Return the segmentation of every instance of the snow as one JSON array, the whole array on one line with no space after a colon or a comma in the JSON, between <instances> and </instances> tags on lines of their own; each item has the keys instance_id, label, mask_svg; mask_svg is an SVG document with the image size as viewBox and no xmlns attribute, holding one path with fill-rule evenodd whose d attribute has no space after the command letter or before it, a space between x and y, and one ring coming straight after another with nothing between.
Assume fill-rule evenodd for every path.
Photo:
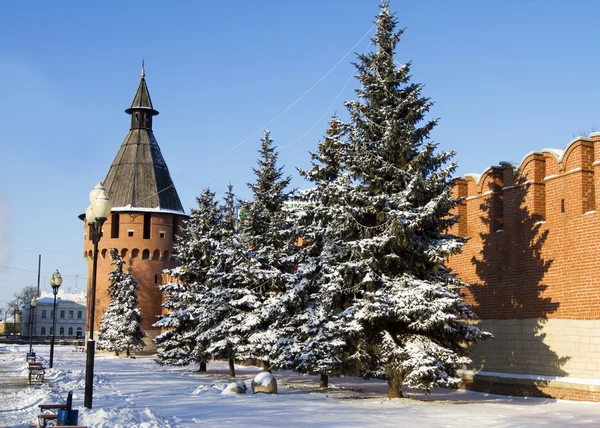
<instances>
[{"instance_id":1,"label":"snow","mask_svg":"<svg viewBox=\"0 0 600 428\"><path fill-rule=\"evenodd\" d=\"M318 390L319 376L300 375L284 372L273 372L279 384L279 395L222 393L231 381L249 382L261 369L254 367L236 366L237 378L229 378L226 361L208 364L208 373L198 373L196 365L180 368L157 366L154 356L141 356L131 359L100 353L96 353L93 410L83 408L85 364L85 353L72 352L72 346L55 347L54 369L47 369L47 381L44 385L30 387L17 392L3 392L0 399L0 427L28 427L35 422L38 404L64 401L69 390L74 390L73 406L79 410L79 424L93 427L144 428L214 427L219 426L243 427L249 425L268 427L286 426L291 427L317 426L338 427L382 427L413 426L417 420L420 427L587 427L600 426L600 403L579 402L534 398L508 397L464 391L435 390L429 396L416 392L411 392L411 398L386 400L387 384L383 381L368 381L352 378L330 378L330 389ZM26 366L25 355L29 346L0 345L0 369L7 375L22 373ZM35 351L47 365L49 346L36 346Z\"/></svg>"},{"instance_id":2,"label":"snow","mask_svg":"<svg viewBox=\"0 0 600 428\"><path fill-rule=\"evenodd\" d=\"M254 383L257 384L264 386L268 386L274 377L271 372L264 372L257 374L254 378Z\"/></svg>"}]
</instances>

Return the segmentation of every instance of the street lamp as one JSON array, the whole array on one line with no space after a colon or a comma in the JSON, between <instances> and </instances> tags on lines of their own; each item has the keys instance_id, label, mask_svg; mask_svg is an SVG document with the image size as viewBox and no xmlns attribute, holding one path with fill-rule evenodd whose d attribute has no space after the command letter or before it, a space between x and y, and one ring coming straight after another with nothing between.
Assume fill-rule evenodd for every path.
<instances>
[{"instance_id":1,"label":"street lamp","mask_svg":"<svg viewBox=\"0 0 600 428\"><path fill-rule=\"evenodd\" d=\"M50 284L52 288L54 297L54 304L53 319L50 352L50 357L49 368L53 368L53 360L54 350L55 336L56 308L56 300L59 288L63 281L63 280L58 270L56 270L53 274L51 279Z\"/></svg>"},{"instance_id":2,"label":"street lamp","mask_svg":"<svg viewBox=\"0 0 600 428\"><path fill-rule=\"evenodd\" d=\"M85 214L89 229L91 239L94 246L93 257L93 268L92 273L91 288L86 305L89 310L88 324L90 333L87 342L86 350L87 354L86 359L86 368L85 387L84 406L90 410L92 407L94 360L95 349L94 332L95 301L98 255L98 244L102 236L102 226L110 214L111 210L111 205L104 188L100 182L99 182L90 193L90 205L87 209Z\"/></svg>"},{"instance_id":3,"label":"street lamp","mask_svg":"<svg viewBox=\"0 0 600 428\"><path fill-rule=\"evenodd\" d=\"M33 327L34 315L34 311L37 305L37 303L36 296L33 296L30 303L30 309L29 338L29 349L28 360L33 359L32 348Z\"/></svg>"}]
</instances>

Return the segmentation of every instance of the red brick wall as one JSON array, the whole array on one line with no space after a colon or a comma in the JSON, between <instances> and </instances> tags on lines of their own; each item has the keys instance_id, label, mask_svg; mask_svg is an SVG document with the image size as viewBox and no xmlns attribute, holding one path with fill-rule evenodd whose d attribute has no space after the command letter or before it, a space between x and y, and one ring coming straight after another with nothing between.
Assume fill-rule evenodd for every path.
<instances>
[{"instance_id":1,"label":"red brick wall","mask_svg":"<svg viewBox=\"0 0 600 428\"><path fill-rule=\"evenodd\" d=\"M482 319L520 319L533 318L593 320L600 320L600 270L597 265L600 260L600 213L593 212L598 204L600 190L595 182L600 176L593 173L600 167L600 135L592 134L592 139L580 138L572 141L561 157L550 151L528 154L516 170L508 164L488 169L478 180L473 175L457 181L454 195L466 197L457 210L460 220L451 232L470 238L460 254L449 259L449 267L471 286L467 291L467 299Z\"/></svg>"}]
</instances>

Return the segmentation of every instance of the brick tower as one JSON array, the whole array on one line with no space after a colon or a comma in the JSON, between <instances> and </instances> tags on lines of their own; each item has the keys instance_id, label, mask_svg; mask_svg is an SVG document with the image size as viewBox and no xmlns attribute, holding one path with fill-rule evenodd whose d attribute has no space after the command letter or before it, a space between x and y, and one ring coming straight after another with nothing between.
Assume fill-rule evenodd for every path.
<instances>
[{"instance_id":1,"label":"brick tower","mask_svg":"<svg viewBox=\"0 0 600 428\"><path fill-rule=\"evenodd\" d=\"M172 258L174 238L186 216L152 129L153 116L160 114L153 107L146 83L144 70L142 70L141 80L131 106L125 112L131 116L131 126L104 180L104 186L112 205L111 216L104 222L99 248L97 275L94 331L96 335L110 300L107 290L109 283L109 273L112 269L109 249L116 248L126 261L133 259L133 274L139 285L139 305L144 319L142 326L146 333L146 350L154 350L152 340L161 330L151 327L161 313L162 294L158 289L163 269L175 267ZM93 244L86 224L84 228L84 256L88 261L88 276L87 291L90 296L93 258ZM91 326L87 325L88 333Z\"/></svg>"}]
</instances>

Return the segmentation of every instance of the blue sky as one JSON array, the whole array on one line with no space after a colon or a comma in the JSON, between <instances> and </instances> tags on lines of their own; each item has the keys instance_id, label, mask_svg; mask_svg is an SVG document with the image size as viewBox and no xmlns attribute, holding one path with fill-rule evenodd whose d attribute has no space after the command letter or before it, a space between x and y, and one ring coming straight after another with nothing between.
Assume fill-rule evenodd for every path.
<instances>
[{"instance_id":1,"label":"blue sky","mask_svg":"<svg viewBox=\"0 0 600 428\"><path fill-rule=\"evenodd\" d=\"M146 78L155 108L162 113L154 120L154 131L186 211L195 204L195 198L207 184L221 195L230 181L239 197L249 197L246 183L254 180L253 172L262 133L267 124L280 151L280 162L296 187L304 187L294 168L309 166L309 151L315 149L333 112L344 118L343 100L354 99L353 52L334 67L349 52L367 51L379 0L308 0L300 1L236 1L122 2L36 1L3 3L0 18L0 140L2 167L0 171L0 308L10 299L15 291L37 282L37 254L42 254L41 288L47 290L52 270L59 269L65 278L63 289L84 290L87 270L83 255L83 224L76 217L87 208L89 190L104 177L130 125L126 113L137 88L142 58L146 59ZM435 102L430 115L441 120L431 136L443 150L456 150L457 175L480 171L501 161L520 161L527 152L547 148L564 148L574 136L600 130L598 37L593 20L600 14L600 3L592 1L408 1L392 0L391 6L405 32L395 58L401 63L412 60L413 81L425 84L424 93Z\"/></svg>"}]
</instances>

